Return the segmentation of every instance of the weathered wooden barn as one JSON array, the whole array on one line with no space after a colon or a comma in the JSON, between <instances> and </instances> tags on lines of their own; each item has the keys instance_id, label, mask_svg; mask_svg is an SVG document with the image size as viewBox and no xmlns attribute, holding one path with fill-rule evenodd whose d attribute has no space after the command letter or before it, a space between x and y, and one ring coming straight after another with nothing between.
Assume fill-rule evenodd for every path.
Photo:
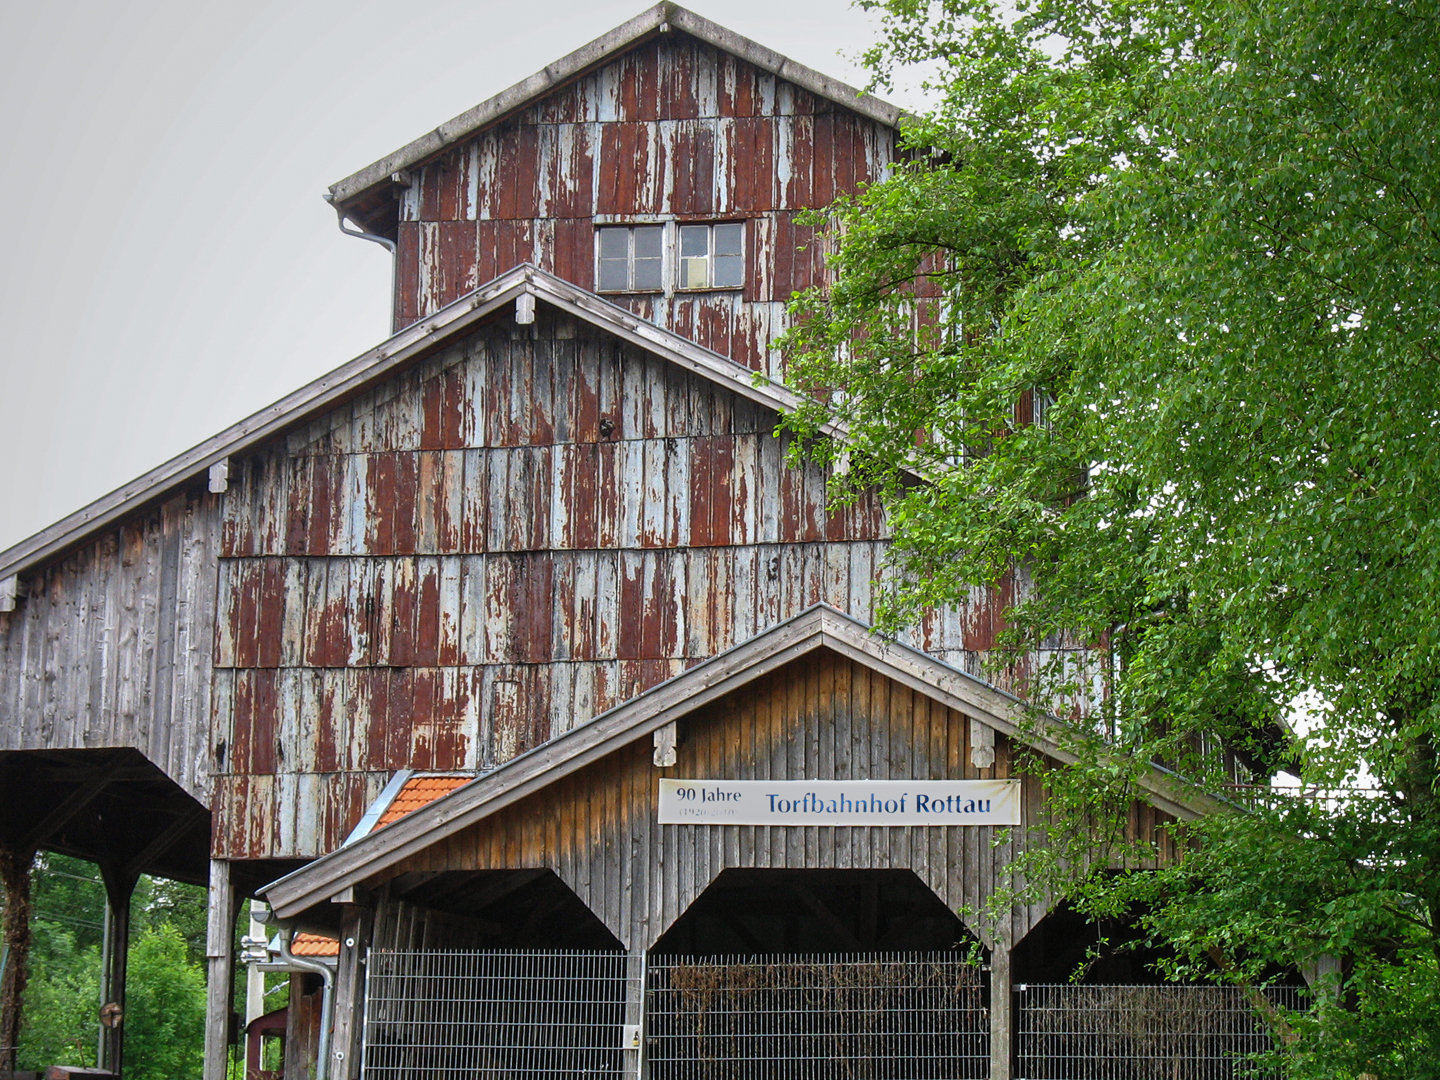
<instances>
[{"instance_id":1,"label":"weathered wooden barn","mask_svg":"<svg viewBox=\"0 0 1440 1080\"><path fill-rule=\"evenodd\" d=\"M824 279L823 245L796 215L881 176L895 159L899 111L666 2L333 187L342 224L395 252L394 337L0 556L0 825L10 885L38 847L99 861L117 914L142 871L210 885L211 1004L206 1080L223 1078L237 897L265 895L283 924L338 933L341 956L285 1073L327 1075L375 1078L426 1068L495 1073L681 1071L711 1050L675 1016L745 986L795 1000L766 1014L795 1018L714 1059L828 1061L794 1001L829 992L837 1015L921 1015L935 1030L889 1031L844 1054L933 1063L904 1075L1012 1076L1012 972L1044 982L1075 942L1047 929L1045 910L1018 910L999 933L960 922L956 910L983 901L1043 807L1035 781L1024 780L1012 839L1000 824L660 823L661 780L938 784L942 802L956 782L1005 782L1019 737L1019 701L980 677L1013 585L932 614L901 642L884 643L866 631L883 579L885 519L877 499L830 511L821 467L787 467L778 415L793 403L772 345L791 293ZM475 1031L494 1020L471 1012L436 1018L441 1002L513 999L519 985L561 987L525 1027L532 1058L500 1060L504 1031L466 1058L440 1036L425 1052L405 1040L423 1023ZM384 828L361 824L409 771L468 781ZM1135 829L1206 809L1158 772ZM987 972L959 964L954 946L981 934ZM123 949L108 960L109 997L123 1000ZM719 976L694 958L745 955ZM552 1034L575 1029L593 1054ZM534 974L560 956L574 971Z\"/></svg>"}]
</instances>

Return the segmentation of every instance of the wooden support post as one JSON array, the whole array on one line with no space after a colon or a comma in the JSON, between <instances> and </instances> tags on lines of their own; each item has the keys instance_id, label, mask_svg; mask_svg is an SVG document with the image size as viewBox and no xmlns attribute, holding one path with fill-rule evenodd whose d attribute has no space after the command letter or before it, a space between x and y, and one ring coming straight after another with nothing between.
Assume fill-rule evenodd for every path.
<instances>
[{"instance_id":1,"label":"wooden support post","mask_svg":"<svg viewBox=\"0 0 1440 1080\"><path fill-rule=\"evenodd\" d=\"M364 1001L365 962L374 921L372 910L347 904L342 919L339 958L334 992L330 1080L348 1080L358 1077Z\"/></svg>"},{"instance_id":2,"label":"wooden support post","mask_svg":"<svg viewBox=\"0 0 1440 1080\"><path fill-rule=\"evenodd\" d=\"M645 1005L646 965L647 957L644 950L630 952L627 959L626 978L626 998L623 1029L621 1035L624 1058L623 1065L623 1074L636 1080L644 1080L649 1070L645 1051L646 1029Z\"/></svg>"},{"instance_id":3,"label":"wooden support post","mask_svg":"<svg viewBox=\"0 0 1440 1080\"><path fill-rule=\"evenodd\" d=\"M100 868L106 893L108 934L104 937L104 953L101 964L101 998L100 1068L119 1075L123 1072L123 1064L128 954L131 919L131 900L137 878L111 863L102 861Z\"/></svg>"},{"instance_id":4,"label":"wooden support post","mask_svg":"<svg viewBox=\"0 0 1440 1080\"><path fill-rule=\"evenodd\" d=\"M1012 956L1010 946L1004 942L997 942L991 950L990 961L990 1080L1012 1080L1013 1056L1013 1022L1014 1000L1012 972Z\"/></svg>"},{"instance_id":5,"label":"wooden support post","mask_svg":"<svg viewBox=\"0 0 1440 1080\"><path fill-rule=\"evenodd\" d=\"M204 1044L203 1080L226 1080L229 1054L231 1018L233 1005L234 948L233 944L236 909L230 863L211 859L207 919L207 1002Z\"/></svg>"},{"instance_id":6,"label":"wooden support post","mask_svg":"<svg viewBox=\"0 0 1440 1080\"><path fill-rule=\"evenodd\" d=\"M6 891L3 924L3 974L0 978L0 1074L8 1074L15 1069L25 986L28 979L31 930L31 870L35 851L0 847L0 881Z\"/></svg>"}]
</instances>

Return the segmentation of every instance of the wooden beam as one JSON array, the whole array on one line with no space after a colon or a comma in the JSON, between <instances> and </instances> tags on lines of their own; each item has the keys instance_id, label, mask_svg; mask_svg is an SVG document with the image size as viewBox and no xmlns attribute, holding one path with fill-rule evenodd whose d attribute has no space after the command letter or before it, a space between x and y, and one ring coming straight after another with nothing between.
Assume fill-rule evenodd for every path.
<instances>
[{"instance_id":1,"label":"wooden beam","mask_svg":"<svg viewBox=\"0 0 1440 1080\"><path fill-rule=\"evenodd\" d=\"M107 910L101 977L103 1006L118 1008L118 1022L103 1027L100 1035L99 1056L101 1068L119 1075L123 1070L126 1026L124 1022L127 995L128 953L131 922L131 903L136 877L126 875L114 862L102 861L99 865L106 892Z\"/></svg>"},{"instance_id":2,"label":"wooden beam","mask_svg":"<svg viewBox=\"0 0 1440 1080\"><path fill-rule=\"evenodd\" d=\"M124 874L136 878L147 870L150 862L168 850L188 832L209 815L202 807L194 806L179 814L173 822L150 840L124 867Z\"/></svg>"},{"instance_id":3,"label":"wooden beam","mask_svg":"<svg viewBox=\"0 0 1440 1080\"><path fill-rule=\"evenodd\" d=\"M1008 942L998 941L992 947L990 955L990 1080L1012 1080L1013 1058L1013 1022L1014 1000L1011 948Z\"/></svg>"},{"instance_id":4,"label":"wooden beam","mask_svg":"<svg viewBox=\"0 0 1440 1080\"><path fill-rule=\"evenodd\" d=\"M669 767L675 765L677 760L677 722L673 721L663 727L656 730L653 734L653 764L658 767Z\"/></svg>"},{"instance_id":5,"label":"wooden beam","mask_svg":"<svg viewBox=\"0 0 1440 1080\"><path fill-rule=\"evenodd\" d=\"M233 936L237 908L230 863L211 859L207 912L207 1002L204 1041L203 1080L227 1080L230 1019L233 1008Z\"/></svg>"},{"instance_id":6,"label":"wooden beam","mask_svg":"<svg viewBox=\"0 0 1440 1080\"><path fill-rule=\"evenodd\" d=\"M331 1048L332 1058L328 1075L334 1080L348 1080L359 1076L365 973L363 966L374 924L374 911L347 905L342 916L340 936L340 952L337 965L333 1010L334 1023Z\"/></svg>"},{"instance_id":7,"label":"wooden beam","mask_svg":"<svg viewBox=\"0 0 1440 1080\"><path fill-rule=\"evenodd\" d=\"M0 579L0 613L7 613L16 611L19 605L19 601L27 595L28 589L16 574L11 574Z\"/></svg>"},{"instance_id":8,"label":"wooden beam","mask_svg":"<svg viewBox=\"0 0 1440 1080\"><path fill-rule=\"evenodd\" d=\"M0 981L0 1074L9 1075L15 1068L22 1017L24 985L28 974L31 937L31 871L34 855L33 849L22 851L9 847L0 847L0 883L4 888L7 900L3 913L3 946L7 959Z\"/></svg>"}]
</instances>

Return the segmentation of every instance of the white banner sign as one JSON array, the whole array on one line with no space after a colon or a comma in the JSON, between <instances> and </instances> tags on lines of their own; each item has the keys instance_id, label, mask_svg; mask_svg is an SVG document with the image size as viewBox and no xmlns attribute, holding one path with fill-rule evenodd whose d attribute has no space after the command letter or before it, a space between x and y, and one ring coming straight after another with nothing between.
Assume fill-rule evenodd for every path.
<instances>
[{"instance_id":1,"label":"white banner sign","mask_svg":"<svg viewBox=\"0 0 1440 1080\"><path fill-rule=\"evenodd\" d=\"M936 781L887 780L883 781L753 781L660 779L658 812L660 824L800 825L847 826L1019 825L1021 804L1019 780Z\"/></svg>"}]
</instances>

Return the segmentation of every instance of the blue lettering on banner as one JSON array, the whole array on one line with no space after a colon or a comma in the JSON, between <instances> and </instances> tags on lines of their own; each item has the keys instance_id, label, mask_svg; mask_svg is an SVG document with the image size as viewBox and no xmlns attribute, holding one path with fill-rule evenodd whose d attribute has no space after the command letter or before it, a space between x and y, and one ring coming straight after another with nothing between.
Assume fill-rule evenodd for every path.
<instances>
[{"instance_id":1,"label":"blue lettering on banner","mask_svg":"<svg viewBox=\"0 0 1440 1080\"><path fill-rule=\"evenodd\" d=\"M1018 780L978 781L790 781L673 780L661 777L661 822L844 826L869 825L1012 825L1021 823Z\"/></svg>"}]
</instances>

